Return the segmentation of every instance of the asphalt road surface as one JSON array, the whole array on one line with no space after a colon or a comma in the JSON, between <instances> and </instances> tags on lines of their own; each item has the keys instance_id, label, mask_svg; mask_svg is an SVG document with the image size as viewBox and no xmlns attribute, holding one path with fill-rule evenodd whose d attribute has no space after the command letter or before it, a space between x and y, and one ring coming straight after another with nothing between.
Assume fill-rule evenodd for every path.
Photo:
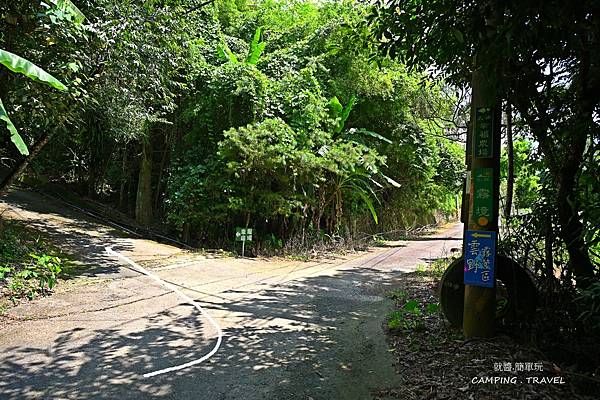
<instances>
[{"instance_id":1,"label":"asphalt road surface","mask_svg":"<svg viewBox=\"0 0 600 400\"><path fill-rule=\"evenodd\" d=\"M0 399L243 399L370 399L372 391L397 386L398 380L382 329L383 319L392 304L383 296L408 272L461 246L462 224L452 225L434 235L413 241L394 242L392 247L373 249L364 253L307 262L287 260L241 259L189 253L176 248L144 240L128 238L57 203L29 192L13 192L0 207L3 216L23 220L57 239L89 268L77 278L63 282L55 294L11 309L8 314L14 321L0 327ZM167 288L106 253L107 246L132 259L191 298L214 318L223 331L223 343L212 357L198 365L148 378L144 374L197 360L210 352L216 345L217 330L197 309Z\"/></svg>"}]
</instances>

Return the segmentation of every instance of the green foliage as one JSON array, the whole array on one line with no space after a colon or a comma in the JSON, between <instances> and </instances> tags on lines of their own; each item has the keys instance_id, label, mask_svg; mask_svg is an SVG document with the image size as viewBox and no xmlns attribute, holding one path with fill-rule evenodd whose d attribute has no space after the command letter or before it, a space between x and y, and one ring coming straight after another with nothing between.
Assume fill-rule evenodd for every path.
<instances>
[{"instance_id":1,"label":"green foliage","mask_svg":"<svg viewBox=\"0 0 600 400\"><path fill-rule=\"evenodd\" d=\"M596 157L600 130L596 115L600 102L600 81L589 77L600 76L600 65L594 61L600 56L600 36L590 33L600 31L600 20L588 17L597 11L597 3L590 0L579 2L576 7L565 7L560 1L545 1L469 2L457 8L455 0L420 1L405 0L376 1L369 18L371 35L378 43L381 50L404 61L413 69L425 70L434 65L437 76L460 87L468 85L472 77L475 55L478 72L492 78L489 92L509 101L518 117L518 124L530 143L535 143L545 173L536 175L533 170L540 170L538 166L524 172L527 179L520 179L516 186L518 206L523 208L538 205L552 217L549 223L536 224L537 230L531 234L540 237L553 230L563 243L547 247L546 264L550 266L555 258L561 258L563 249L571 262L565 266L575 274L578 286L585 286L597 279L598 261L593 251L600 228L595 219L589 219L590 191L582 192L579 179L585 180L587 187L594 181L589 179L587 163ZM547 275L552 276L549 266Z\"/></svg>"},{"instance_id":2,"label":"green foliage","mask_svg":"<svg viewBox=\"0 0 600 400\"><path fill-rule=\"evenodd\" d=\"M75 61L81 53L71 57L75 49L71 45L73 39L80 36L82 29L81 24L77 23L70 12L68 2L56 2L52 4L44 1L31 3L11 2L0 8L0 31L5 32L0 38L0 63L13 72L27 76L29 80L19 79L12 75L4 75L0 82L0 90L2 94L3 107L11 111L12 124L6 121L11 132L11 139L23 156L28 154L26 142L32 142L43 133L62 131L65 125L73 122L75 106L73 100L82 101L82 81L76 82L71 81L72 74L66 72L67 64L78 65ZM62 77L61 82L45 70L60 71ZM55 92L47 90L47 86L63 91L69 86L69 91L59 95ZM27 140L22 140L15 126L27 133ZM28 60L34 60L46 68L42 69ZM46 86L31 84L35 82L45 83Z\"/></svg>"},{"instance_id":3,"label":"green foliage","mask_svg":"<svg viewBox=\"0 0 600 400\"><path fill-rule=\"evenodd\" d=\"M0 281L4 280L8 274L12 272L13 270L14 269L8 266L0 266Z\"/></svg>"},{"instance_id":4,"label":"green foliage","mask_svg":"<svg viewBox=\"0 0 600 400\"><path fill-rule=\"evenodd\" d=\"M305 154L298 147L293 130L280 119L268 119L257 124L224 132L224 139L219 146L219 154L226 166L226 176L230 184L229 209L240 214L247 212L269 219L279 215L288 217L297 212L302 203L293 188L310 170L310 164L302 163L303 157L309 158L310 154Z\"/></svg>"},{"instance_id":5,"label":"green foliage","mask_svg":"<svg viewBox=\"0 0 600 400\"><path fill-rule=\"evenodd\" d=\"M2 224L0 231L0 288L5 296L16 302L22 298L32 299L41 294L45 294L53 290L56 285L59 275L64 270L64 263L59 257L46 253L50 251L56 251L38 237L32 236L30 232L19 226L12 224Z\"/></svg>"},{"instance_id":6,"label":"green foliage","mask_svg":"<svg viewBox=\"0 0 600 400\"><path fill-rule=\"evenodd\" d=\"M440 307L439 303L428 303L425 308L425 312L428 314L434 314L439 313L440 309Z\"/></svg>"},{"instance_id":7,"label":"green foliage","mask_svg":"<svg viewBox=\"0 0 600 400\"><path fill-rule=\"evenodd\" d=\"M57 79L33 63L17 55L2 49L0 49L0 63L13 72L22 74L35 81L41 82L46 84L59 90L67 90L67 87Z\"/></svg>"},{"instance_id":8,"label":"green foliage","mask_svg":"<svg viewBox=\"0 0 600 400\"><path fill-rule=\"evenodd\" d=\"M442 277L449 264L452 262L452 258L439 258L430 263L426 264L421 264L417 266L416 272L421 275L438 279Z\"/></svg>"},{"instance_id":9,"label":"green foliage","mask_svg":"<svg viewBox=\"0 0 600 400\"><path fill-rule=\"evenodd\" d=\"M191 223L205 237L215 236L214 227L253 226L268 243L273 233L283 239L299 234L305 241L308 230L351 234L368 215L377 226L384 219L386 227L399 222L387 218L387 209L394 208L404 211L411 202L417 204L414 214L428 215L442 207L451 214L455 211L454 195L459 189L462 165L462 149L445 140L430 138L419 113L412 114L411 102L421 102L420 96L436 97L441 89L436 86L426 89L419 85L420 78L409 74L397 63L387 61L387 66L379 67L368 61L368 55L346 49L350 32L347 27L359 24L364 11L358 11L349 4L314 5L302 2L287 6L266 0L253 12L237 13L241 6L226 3L237 22L222 28L226 34L216 47L221 59L228 62L204 66L198 77L196 89L187 96L184 114L189 127L186 136L186 152L175 160L167 191L167 211L169 220L181 227ZM249 54L242 63L235 54ZM424 202L422 192L431 193Z\"/></svg>"},{"instance_id":10,"label":"green foliage","mask_svg":"<svg viewBox=\"0 0 600 400\"><path fill-rule=\"evenodd\" d=\"M402 296L397 297L402 306L388 314L387 321L387 325L390 330L403 331L419 331L426 328L422 319L426 316L439 313L439 303L431 303L423 304L417 299L406 300L407 295L405 292L401 292Z\"/></svg>"},{"instance_id":11,"label":"green foliage","mask_svg":"<svg viewBox=\"0 0 600 400\"><path fill-rule=\"evenodd\" d=\"M25 155L29 154L27 147L22 138L19 134L16 128L10 119L0 98L0 120L5 122L10 133L11 140L17 148L21 154Z\"/></svg>"},{"instance_id":12,"label":"green foliage","mask_svg":"<svg viewBox=\"0 0 600 400\"><path fill-rule=\"evenodd\" d=\"M60 90L67 90L66 86L45 71L28 60L0 48L0 63L13 72L22 74L35 81L41 82ZM7 113L1 100L0 101L0 119L5 122L11 135L11 140L22 155L28 155L29 152L25 143L12 122L9 118Z\"/></svg>"},{"instance_id":13,"label":"green foliage","mask_svg":"<svg viewBox=\"0 0 600 400\"><path fill-rule=\"evenodd\" d=\"M337 97L332 98L329 103L329 112L331 118L337 121L337 123L334 128L334 133L338 134L342 132L345 124L356 101L356 97L353 95L345 106L342 105Z\"/></svg>"},{"instance_id":14,"label":"green foliage","mask_svg":"<svg viewBox=\"0 0 600 400\"><path fill-rule=\"evenodd\" d=\"M37 239L32 242L27 242L22 230L17 226L13 224L7 224L3 222L0 226L0 250L0 259L5 260L17 260L26 257L30 248L36 245Z\"/></svg>"},{"instance_id":15,"label":"green foliage","mask_svg":"<svg viewBox=\"0 0 600 400\"><path fill-rule=\"evenodd\" d=\"M227 45L226 43L222 43L218 45L217 49L219 56L223 59L228 61L232 63L238 63L238 61L237 57L231 50Z\"/></svg>"},{"instance_id":16,"label":"green foliage","mask_svg":"<svg viewBox=\"0 0 600 400\"><path fill-rule=\"evenodd\" d=\"M68 19L75 23L79 24L83 23L86 17L70 0L51 0L49 1L57 7L52 11L61 13L57 17Z\"/></svg>"},{"instance_id":17,"label":"green foliage","mask_svg":"<svg viewBox=\"0 0 600 400\"><path fill-rule=\"evenodd\" d=\"M39 287L42 291L46 289L52 290L56 284L58 275L59 275L63 268L61 259L57 257L44 254L41 255L31 254L30 255L35 261L32 269L35 273L39 283Z\"/></svg>"},{"instance_id":18,"label":"green foliage","mask_svg":"<svg viewBox=\"0 0 600 400\"><path fill-rule=\"evenodd\" d=\"M404 290L395 290L387 293L386 296L398 302L404 302L408 296L408 293Z\"/></svg>"},{"instance_id":19,"label":"green foliage","mask_svg":"<svg viewBox=\"0 0 600 400\"><path fill-rule=\"evenodd\" d=\"M33 169L50 180L59 181L79 191L119 205L122 211L131 213L141 204L149 204L158 222L166 223L190 243L227 245L235 226L255 227L258 247L286 248L289 242L305 248L308 243L339 242L368 233L411 226L413 217L427 223L438 211L451 216L457 177L461 174L460 147L443 138L447 127L441 120L450 114L453 100L445 94L443 86L428 82L423 75L411 73L399 62L374 56L363 20L369 8L356 2L286 2L263 0L256 3L223 0L190 12L189 2L178 0L144 2L80 1L76 6L87 16L83 21L67 2L56 1L42 6L11 3L0 19L9 28L1 32L20 32L19 36L2 35L10 49L59 73L70 89L64 98L14 80L7 81L7 107L24 110L29 95L34 98L31 116L21 112L10 115L14 124L32 132L32 140L43 130L62 133ZM18 17L12 26L15 15L28 16L31 26ZM443 111L435 118L430 102ZM147 181L143 193L135 187Z\"/></svg>"},{"instance_id":20,"label":"green foliage","mask_svg":"<svg viewBox=\"0 0 600 400\"><path fill-rule=\"evenodd\" d=\"M374 211L368 190L362 182L371 175L364 172L360 174L357 170L376 170L379 157L366 147L353 143L336 140L325 132L317 132L323 145L319 147L307 146L307 142L302 140L302 134L297 133L280 119L267 119L261 123L225 132L224 139L220 144L219 155L225 162L232 191L230 195L230 209L242 213L256 214L256 218L265 218L301 216L302 210L312 206L317 213L323 213L323 208L334 202L345 193L356 194L374 215ZM322 205L317 204L318 200L310 196L320 192L330 200ZM326 184L333 181L331 185Z\"/></svg>"},{"instance_id":21,"label":"green foliage","mask_svg":"<svg viewBox=\"0 0 600 400\"><path fill-rule=\"evenodd\" d=\"M263 28L259 27L256 30L252 40L250 44L250 49L248 54L245 60L245 65L253 65L255 66L258 62L266 46L266 43L260 41L261 37L262 29ZM235 64L239 63L238 58L223 40L217 47L218 54L222 59Z\"/></svg>"},{"instance_id":22,"label":"green foliage","mask_svg":"<svg viewBox=\"0 0 600 400\"><path fill-rule=\"evenodd\" d=\"M580 310L579 319L584 325L592 328L596 333L600 332L600 282L596 282L582 291L576 301Z\"/></svg>"},{"instance_id":23,"label":"green foliage","mask_svg":"<svg viewBox=\"0 0 600 400\"><path fill-rule=\"evenodd\" d=\"M522 210L530 209L539 197L540 185L540 177L543 167L540 162L535 159L533 148L533 144L527 139L515 140L513 144L514 149L513 153L514 173L515 181L514 188L515 200L514 204L517 211ZM501 170L502 178L506 179L507 169L507 160L504 153L501 162Z\"/></svg>"},{"instance_id":24,"label":"green foliage","mask_svg":"<svg viewBox=\"0 0 600 400\"><path fill-rule=\"evenodd\" d=\"M266 47L266 43L260 41L261 37L262 28L258 27L255 33L252 41L250 45L250 52L245 62L253 66L257 64L261 55Z\"/></svg>"},{"instance_id":25,"label":"green foliage","mask_svg":"<svg viewBox=\"0 0 600 400\"><path fill-rule=\"evenodd\" d=\"M56 89L63 91L67 90L66 86L53 76L30 61L9 51L0 48L0 63L13 72L23 75L34 81L44 83ZM56 17L58 16L60 20L68 20L80 24L86 17L68 0L53 0L54 8L44 3L43 4L50 9L47 13L53 23L57 23ZM0 99L0 117L6 124L11 136L11 140L19 152L23 155L28 155L29 153L27 146L18 132L14 124L9 118L5 108ZM8 13L5 17L7 20L12 16Z\"/></svg>"}]
</instances>

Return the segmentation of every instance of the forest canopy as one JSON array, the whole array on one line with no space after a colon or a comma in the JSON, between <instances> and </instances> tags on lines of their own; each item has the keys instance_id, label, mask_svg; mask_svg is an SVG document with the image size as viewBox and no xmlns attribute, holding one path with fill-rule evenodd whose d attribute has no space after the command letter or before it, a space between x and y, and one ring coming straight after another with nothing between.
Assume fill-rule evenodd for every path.
<instances>
[{"instance_id":1,"label":"forest canopy","mask_svg":"<svg viewBox=\"0 0 600 400\"><path fill-rule=\"evenodd\" d=\"M597 273L600 257L599 179L598 168L600 157L600 33L599 6L597 1L564 2L552 1L457 2L453 0L419 1L394 0L377 2L368 18L373 37L378 38L379 50L406 62L411 70L434 69L438 75L457 86L469 86L476 63L478 72L493 77L493 88L498 98L504 99L524 146L528 146L529 154L521 183L529 180L535 193L530 199L530 210L512 221L519 234L515 235L517 257L535 259L543 263L544 274L550 279L554 278L555 264L562 268L562 277L568 282L573 276L585 287ZM545 248L543 255L530 257L530 251L536 247Z\"/></svg>"},{"instance_id":2,"label":"forest canopy","mask_svg":"<svg viewBox=\"0 0 600 400\"><path fill-rule=\"evenodd\" d=\"M374 354L373 363L387 367L388 344L395 345L404 393L389 385L380 396L459 398L478 384L465 374L507 373L516 380L520 372L546 372L555 378L568 377L593 398L597 397L600 323L600 0L518 0L24 0L0 1L0 203L7 212L0 216L0 293L14 302L51 293L58 281L85 272L85 284L74 284L59 302L37 303L44 315L9 320L23 327L84 305L87 322L94 322L83 297L115 304L92 312L109 312L109 320L135 309L145 315L135 320L137 326L158 311L128 298L152 287L139 278L121 280L121 263L159 271L166 288L173 289L170 275L182 291L197 294L196 285L219 282L204 295L220 299L206 307L228 312L224 336L245 339L226 346L243 356L241 372L310 375L320 391L329 375L314 374L315 364L349 376L379 377L377 370L341 368L335 356ZM28 346L7 353L9 369L31 359L31 369L13 374L14 381L40 373L58 388L68 376L67 390L84 388L60 353L43 369ZM158 323L151 319L139 344L144 365L165 347L170 359L176 349L165 341L164 327L178 322L165 312ZM362 323L387 310L389 299L397 304L383 325L392 340L375 353L373 333L381 331L381 319L368 329ZM522 381L493 395L548 398L540 385L525 387ZM273 361L272 343L297 342L294 331L311 344ZM115 348L92 338L79 353L99 353L113 366ZM177 372L159 391L178 389L177 380L196 382ZM495 389L485 384L476 388L483 399ZM541 371L523 370L539 355ZM363 255L338 257L345 250L367 250ZM554 387L577 396L575 384ZM447 324L463 328L464 343ZM364 347L345 341L349 331ZM96 356L84 372L104 363ZM224 353L225 367L236 363L229 353ZM121 331L132 354L130 332ZM320 354L328 363L306 362ZM103 284L116 276L119 285ZM244 357L262 353L269 359ZM0 326L5 309L0 300ZM88 275L99 277L88 286ZM111 338L122 336L109 328Z\"/></svg>"},{"instance_id":3,"label":"forest canopy","mask_svg":"<svg viewBox=\"0 0 600 400\"><path fill-rule=\"evenodd\" d=\"M144 225L161 226L194 246L220 244L231 239L236 226L253 227L265 246L279 246L292 237L303 243L326 234L350 237L431 223L457 214L457 197L461 187L463 148L454 116L457 94L443 81L431 81L425 73L408 71L402 62L378 53L363 21L371 8L360 2L261 1L255 2L220 0L213 2L80 0L74 13L52 1L14 2L1 6L1 48L35 62L67 85L68 92L54 91L13 74L1 73L2 101L29 149L40 156L24 158L3 134L2 153L4 168L13 169L30 159L33 177L75 189L81 195L112 204Z\"/></svg>"}]
</instances>

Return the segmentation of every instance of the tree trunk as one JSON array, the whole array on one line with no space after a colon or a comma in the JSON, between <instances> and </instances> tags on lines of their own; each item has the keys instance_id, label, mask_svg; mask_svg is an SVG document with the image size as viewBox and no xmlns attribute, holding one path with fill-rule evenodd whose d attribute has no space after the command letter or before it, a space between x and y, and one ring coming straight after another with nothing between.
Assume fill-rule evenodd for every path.
<instances>
[{"instance_id":1,"label":"tree trunk","mask_svg":"<svg viewBox=\"0 0 600 400\"><path fill-rule=\"evenodd\" d=\"M569 256L569 262L578 286L582 288L588 287L594 275L594 266L591 260L584 238L584 224L580 216L581 206L577 198L578 180L581 171L588 140L593 140L593 133L596 128L595 111L600 101L600 81L597 77L599 70L591 55L588 45L588 38L582 38L583 46L580 55L579 71L576 81L578 103L571 128L572 139L568 150L566 159L559 171L557 182L558 188L559 221L561 222L561 235L566 245Z\"/></svg>"},{"instance_id":2,"label":"tree trunk","mask_svg":"<svg viewBox=\"0 0 600 400\"><path fill-rule=\"evenodd\" d=\"M161 196L162 183L164 172L165 167L168 160L169 154L169 142L170 142L168 134L166 134L165 137L164 149L161 158L159 169L159 173L156 186L156 191L154 201L154 209L159 216L162 213L158 213Z\"/></svg>"},{"instance_id":3,"label":"tree trunk","mask_svg":"<svg viewBox=\"0 0 600 400\"><path fill-rule=\"evenodd\" d=\"M504 216L507 220L511 216L514 188L514 156L513 135L512 106L509 100L506 107L507 139L507 180L506 199L504 212Z\"/></svg>"},{"instance_id":4,"label":"tree trunk","mask_svg":"<svg viewBox=\"0 0 600 400\"><path fill-rule=\"evenodd\" d=\"M119 207L124 210L125 203L126 183L129 179L129 174L127 171L127 163L128 147L125 142L122 152L122 168L121 172L122 176L119 192Z\"/></svg>"},{"instance_id":5,"label":"tree trunk","mask_svg":"<svg viewBox=\"0 0 600 400\"><path fill-rule=\"evenodd\" d=\"M54 135L54 132L44 134L34 145L30 150L30 154L26 157L4 178L0 184L0 198L6 195L10 187L23 173L26 169L30 163L40 152L51 139Z\"/></svg>"},{"instance_id":6,"label":"tree trunk","mask_svg":"<svg viewBox=\"0 0 600 400\"><path fill-rule=\"evenodd\" d=\"M580 211L576 192L578 175L580 171L587 140L587 130L575 125L572 129L572 135L568 143L563 145L570 150L561 157L557 156L554 148L546 133L546 126L529 123L544 155L546 164L556 184L558 190L556 201L556 206L558 210L559 236L564 243L569 255L570 271L572 271L577 281L577 285L586 288L594 274L594 267L590 259L583 237L584 227L579 215Z\"/></svg>"},{"instance_id":7,"label":"tree trunk","mask_svg":"<svg viewBox=\"0 0 600 400\"><path fill-rule=\"evenodd\" d=\"M580 168L580 163L573 159L573 162L567 162L565 168L562 168L558 180L558 214L561 227L560 232L561 239L564 241L569 257L569 263L577 281L578 287L586 287L593 276L594 272L594 267L590 259L583 237L584 227L579 215L579 208L576 198L576 176ZM574 147L573 153L580 153ZM580 159L576 155L574 158ZM584 154L582 150L580 154Z\"/></svg>"},{"instance_id":8,"label":"tree trunk","mask_svg":"<svg viewBox=\"0 0 600 400\"><path fill-rule=\"evenodd\" d=\"M182 239L184 243L190 243L190 237L191 227L189 223L187 222L186 221L183 225Z\"/></svg>"},{"instance_id":9,"label":"tree trunk","mask_svg":"<svg viewBox=\"0 0 600 400\"><path fill-rule=\"evenodd\" d=\"M474 126L470 131L470 163L468 167L472 177L469 190L471 194L468 207L467 221L466 225L469 230L482 230L498 234L499 227L500 165L501 134L500 130L501 114L501 101L494 87L494 76L484 74L477 68L478 62L475 56L472 84L471 120ZM463 326L464 339L493 337L495 332L496 294L496 288L465 284L464 293ZM481 168L489 168L492 172L492 203L488 218L476 216L476 175ZM481 154L478 149L476 138L478 134L480 125L485 121L478 110L488 110L489 138L491 148L489 152ZM463 247L463 255L466 260L467 252L466 235ZM495 19L491 23L491 27L495 27Z\"/></svg>"},{"instance_id":10,"label":"tree trunk","mask_svg":"<svg viewBox=\"0 0 600 400\"><path fill-rule=\"evenodd\" d=\"M148 225L152 219L152 189L151 185L152 181L152 146L149 138L144 138L142 142L142 153L139 176L136 200L136 205L135 214L137 222L144 225Z\"/></svg>"},{"instance_id":11,"label":"tree trunk","mask_svg":"<svg viewBox=\"0 0 600 400\"><path fill-rule=\"evenodd\" d=\"M544 248L544 260L545 274L549 280L554 280L555 276L554 275L553 245L554 236L552 226L552 218L548 217L546 223L545 229Z\"/></svg>"}]
</instances>

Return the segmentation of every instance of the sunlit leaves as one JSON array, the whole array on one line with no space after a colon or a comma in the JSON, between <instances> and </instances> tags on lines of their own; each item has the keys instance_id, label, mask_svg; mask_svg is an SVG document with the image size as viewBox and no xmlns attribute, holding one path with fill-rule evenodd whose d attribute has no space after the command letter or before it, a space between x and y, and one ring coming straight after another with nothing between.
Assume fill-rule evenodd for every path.
<instances>
[{"instance_id":1,"label":"sunlit leaves","mask_svg":"<svg viewBox=\"0 0 600 400\"><path fill-rule=\"evenodd\" d=\"M227 45L227 44L223 42L218 45L217 50L220 58L229 62L234 63L234 64L239 62L238 61L237 57L231 50Z\"/></svg>"},{"instance_id":2,"label":"sunlit leaves","mask_svg":"<svg viewBox=\"0 0 600 400\"><path fill-rule=\"evenodd\" d=\"M245 60L245 64L250 65L256 65L259 60L261 55L265 49L266 43L260 41L261 38L262 28L260 27L256 29L253 39L250 44L250 49L248 55ZM235 54L229 47L224 40L218 44L217 49L218 54L221 59L235 64L239 63L238 58Z\"/></svg>"},{"instance_id":3,"label":"sunlit leaves","mask_svg":"<svg viewBox=\"0 0 600 400\"><path fill-rule=\"evenodd\" d=\"M345 124L356 101L356 97L353 95L345 106L342 105L337 97L332 98L329 103L330 116L336 121L336 125L334 129L334 133L339 133L343 131Z\"/></svg>"},{"instance_id":4,"label":"sunlit leaves","mask_svg":"<svg viewBox=\"0 0 600 400\"><path fill-rule=\"evenodd\" d=\"M255 32L253 39L250 45L250 52L246 60L247 63L251 65L256 65L261 55L265 49L266 43L260 41L261 37L262 28L258 27Z\"/></svg>"},{"instance_id":5,"label":"sunlit leaves","mask_svg":"<svg viewBox=\"0 0 600 400\"><path fill-rule=\"evenodd\" d=\"M83 23L86 17L70 0L48 0L55 6L52 11L53 11L54 15L50 15L50 18L53 19L57 18L69 20L77 24ZM53 22L57 22L54 19Z\"/></svg>"}]
</instances>

